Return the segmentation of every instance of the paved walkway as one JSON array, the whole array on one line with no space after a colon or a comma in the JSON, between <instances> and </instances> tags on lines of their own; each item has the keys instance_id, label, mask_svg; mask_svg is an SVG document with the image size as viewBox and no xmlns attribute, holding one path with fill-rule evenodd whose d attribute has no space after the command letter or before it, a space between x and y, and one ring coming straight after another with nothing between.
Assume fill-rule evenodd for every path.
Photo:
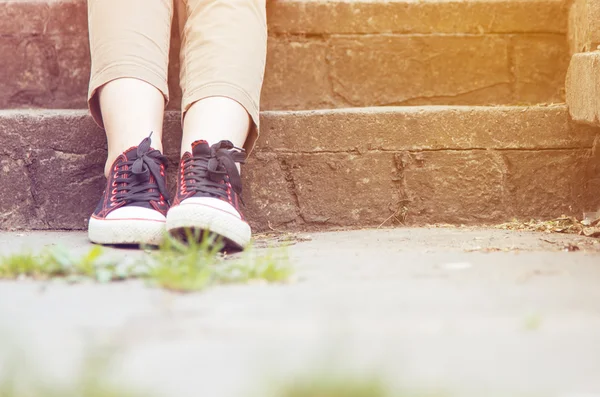
<instances>
[{"instance_id":1,"label":"paved walkway","mask_svg":"<svg viewBox=\"0 0 600 397\"><path fill-rule=\"evenodd\" d=\"M557 396L565 397L600 396L600 241L573 236L474 229L428 229L422 228L301 234L288 250L298 281L285 285L245 285L217 287L198 294L178 295L147 287L141 282L69 285L62 283L0 282L0 330L4 350L20 350L20 355L27 355L42 374L64 380L73 375L83 356L106 344L114 346L113 376L158 396L197 397L238 397L264 395L256 392L278 379L323 371L378 374L392 385L427 390L435 389L450 390L452 395ZM88 247L83 233L0 233L0 247L4 252L56 242L78 250ZM261 238L258 245L274 244L275 239ZM119 251L117 255L137 255L137 251ZM575 252L562 251L568 246L581 248Z\"/></svg>"}]
</instances>

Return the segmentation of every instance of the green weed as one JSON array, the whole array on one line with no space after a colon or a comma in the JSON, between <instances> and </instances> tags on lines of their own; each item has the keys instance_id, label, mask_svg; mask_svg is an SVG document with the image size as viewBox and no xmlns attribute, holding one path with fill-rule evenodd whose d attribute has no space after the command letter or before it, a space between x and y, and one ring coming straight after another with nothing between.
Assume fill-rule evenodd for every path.
<instances>
[{"instance_id":1,"label":"green weed","mask_svg":"<svg viewBox=\"0 0 600 397\"><path fill-rule=\"evenodd\" d=\"M0 258L0 279L15 279L23 277L38 279L45 279L55 277L61 277L66 275L66 270L53 261L46 252L37 255L30 252L23 252Z\"/></svg>"},{"instance_id":2,"label":"green weed","mask_svg":"<svg viewBox=\"0 0 600 397\"><path fill-rule=\"evenodd\" d=\"M23 252L0 257L0 279L14 279L27 278L37 280L45 280L59 278L65 279L70 282L74 282L86 280L94 280L100 282L107 282L139 277L145 274L144 269L136 264L126 260L119 262L106 256L103 247L95 246L82 255L78 255L59 245L58 247L47 248L36 254L29 252Z\"/></svg>"},{"instance_id":3,"label":"green weed","mask_svg":"<svg viewBox=\"0 0 600 397\"><path fill-rule=\"evenodd\" d=\"M283 383L283 386L276 388L277 392L272 396L281 397L447 397L451 395L447 392L442 390L400 389L393 387L375 374L370 376L364 375L360 375L340 374L336 375L332 374L315 373L306 377L302 377Z\"/></svg>"},{"instance_id":4,"label":"green weed","mask_svg":"<svg viewBox=\"0 0 600 397\"><path fill-rule=\"evenodd\" d=\"M543 323L543 320L541 316L536 314L529 314L524 320L523 324L523 328L528 331L534 331L540 329Z\"/></svg>"},{"instance_id":5,"label":"green weed","mask_svg":"<svg viewBox=\"0 0 600 397\"><path fill-rule=\"evenodd\" d=\"M72 282L91 280L103 283L122 280L139 278L146 279L149 283L169 290L181 292L199 291L216 284L243 283L258 280L272 283L286 281L292 273L284 248L270 249L264 254L260 254L251 247L241 254L227 257L220 253L224 243L212 235L188 235L185 242L168 235L157 251L150 251L145 255L135 260L126 257L120 260L105 254L104 247L95 246L85 253L78 255L62 247L47 248L36 254L25 252L0 257L0 279L24 279L45 280L59 278Z\"/></svg>"},{"instance_id":6,"label":"green weed","mask_svg":"<svg viewBox=\"0 0 600 397\"><path fill-rule=\"evenodd\" d=\"M79 373L73 377L73 382L66 385L42 379L30 363L22 360L12 362L12 366L4 370L0 382L0 397L140 397L149 395L133 391L133 389L113 383L108 375L111 357L104 355L87 357L82 363Z\"/></svg>"},{"instance_id":7,"label":"green weed","mask_svg":"<svg viewBox=\"0 0 600 397\"><path fill-rule=\"evenodd\" d=\"M350 378L346 379L340 378L324 379L319 378L312 380L306 380L294 382L287 386L285 386L279 395L281 397L386 397L390 396L387 391L382 382L375 380Z\"/></svg>"},{"instance_id":8,"label":"green weed","mask_svg":"<svg viewBox=\"0 0 600 397\"><path fill-rule=\"evenodd\" d=\"M172 237L167 237L157 252L150 255L150 263L149 280L166 289L181 292L199 291L216 284L243 283L259 280L272 283L286 281L292 273L287 260L287 255L283 252L268 251L265 255L258 255L252 247L248 247L241 255L228 258L220 253L223 243L213 235L207 235L201 238L197 235L188 235L185 243Z\"/></svg>"}]
</instances>

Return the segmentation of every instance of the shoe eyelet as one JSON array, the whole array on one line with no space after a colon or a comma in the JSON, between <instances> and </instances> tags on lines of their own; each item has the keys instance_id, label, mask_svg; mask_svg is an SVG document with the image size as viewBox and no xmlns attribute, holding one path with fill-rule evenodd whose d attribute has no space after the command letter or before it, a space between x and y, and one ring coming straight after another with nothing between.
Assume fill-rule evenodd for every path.
<instances>
[{"instance_id":1,"label":"shoe eyelet","mask_svg":"<svg viewBox=\"0 0 600 397\"><path fill-rule=\"evenodd\" d=\"M117 187L118 186L116 182L114 180L112 183L112 187Z\"/></svg>"},{"instance_id":2,"label":"shoe eyelet","mask_svg":"<svg viewBox=\"0 0 600 397\"><path fill-rule=\"evenodd\" d=\"M116 188L112 190L111 193L112 195L116 195L117 193L117 189Z\"/></svg>"},{"instance_id":3,"label":"shoe eyelet","mask_svg":"<svg viewBox=\"0 0 600 397\"><path fill-rule=\"evenodd\" d=\"M114 203L116 202L116 197L112 196L110 199L111 202Z\"/></svg>"}]
</instances>

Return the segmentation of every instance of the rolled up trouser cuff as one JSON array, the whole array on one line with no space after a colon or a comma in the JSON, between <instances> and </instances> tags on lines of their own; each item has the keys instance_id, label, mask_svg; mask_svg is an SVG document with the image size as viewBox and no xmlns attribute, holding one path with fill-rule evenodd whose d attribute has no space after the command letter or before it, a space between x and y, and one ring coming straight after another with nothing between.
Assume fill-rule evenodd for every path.
<instances>
[{"instance_id":1,"label":"rolled up trouser cuff","mask_svg":"<svg viewBox=\"0 0 600 397\"><path fill-rule=\"evenodd\" d=\"M157 88L163 95L165 99L165 107L169 100L169 93L167 80L156 73L140 64L128 64L118 63L106 67L101 71L94 74L90 82L88 96L88 105L92 116L95 121L100 127L104 128L99 101L97 93L98 89L109 82L122 78L134 78L145 82Z\"/></svg>"}]
</instances>

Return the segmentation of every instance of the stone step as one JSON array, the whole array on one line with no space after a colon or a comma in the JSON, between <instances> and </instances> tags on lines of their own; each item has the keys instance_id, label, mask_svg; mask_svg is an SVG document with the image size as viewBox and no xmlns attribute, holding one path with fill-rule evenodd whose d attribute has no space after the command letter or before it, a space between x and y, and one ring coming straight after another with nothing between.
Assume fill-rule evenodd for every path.
<instances>
[{"instance_id":1,"label":"stone step","mask_svg":"<svg viewBox=\"0 0 600 397\"><path fill-rule=\"evenodd\" d=\"M567 102L573 120L592 125L600 126L600 51L593 51L574 54L571 60L566 82L567 96Z\"/></svg>"},{"instance_id":2,"label":"stone step","mask_svg":"<svg viewBox=\"0 0 600 397\"><path fill-rule=\"evenodd\" d=\"M255 230L325 229L343 227L355 228L403 223L414 225L434 223L485 224L507 221L513 218L552 218L563 214L576 215L600 208L600 145L593 142L599 129L571 123L566 106L504 107L398 107L303 111L272 111L262 113L263 130L256 149L243 171L248 216ZM0 114L0 187L0 229L83 229L103 188L103 163L106 153L104 136L84 110L2 110ZM180 132L178 112L168 112L165 123L165 153L169 156L171 185L177 165Z\"/></svg>"},{"instance_id":3,"label":"stone step","mask_svg":"<svg viewBox=\"0 0 600 397\"><path fill-rule=\"evenodd\" d=\"M351 1L329 0L275 0L268 2L269 36L269 51L263 96L263 109L278 110L433 104L456 105L530 104L564 101L563 87L569 56L567 40L567 8L564 0L393 0L365 0ZM0 55L0 108L84 108L89 72L89 51L85 0L30 0L24 1L0 0ZM171 109L178 109L181 95L178 85L178 37L174 34L170 66Z\"/></svg>"}]
</instances>

